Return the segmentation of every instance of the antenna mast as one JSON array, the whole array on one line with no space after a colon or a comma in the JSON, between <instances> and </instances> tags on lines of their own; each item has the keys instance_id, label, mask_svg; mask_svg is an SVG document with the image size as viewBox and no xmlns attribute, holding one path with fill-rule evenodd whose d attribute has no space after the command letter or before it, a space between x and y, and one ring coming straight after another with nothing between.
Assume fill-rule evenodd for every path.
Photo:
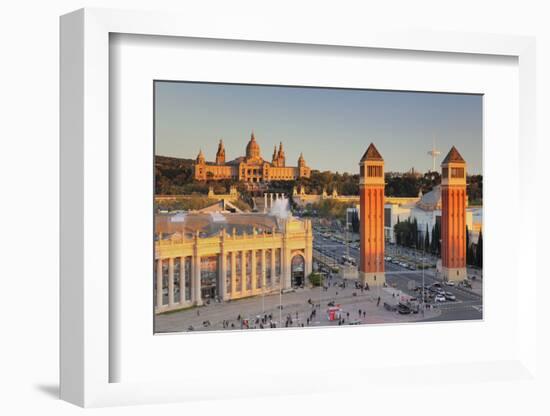
<instances>
[{"instance_id":1,"label":"antenna mast","mask_svg":"<svg viewBox=\"0 0 550 416\"><path fill-rule=\"evenodd\" d=\"M432 157L432 172L435 172L436 166L436 160L437 156L441 155L441 151L438 150L435 145L435 138L433 141L432 149L426 153Z\"/></svg>"}]
</instances>

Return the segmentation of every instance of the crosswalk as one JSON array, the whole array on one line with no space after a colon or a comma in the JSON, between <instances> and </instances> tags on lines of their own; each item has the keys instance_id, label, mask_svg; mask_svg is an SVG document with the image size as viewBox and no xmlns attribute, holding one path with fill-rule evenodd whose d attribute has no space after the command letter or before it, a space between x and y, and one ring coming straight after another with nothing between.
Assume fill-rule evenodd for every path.
<instances>
[{"instance_id":1,"label":"crosswalk","mask_svg":"<svg viewBox=\"0 0 550 416\"><path fill-rule=\"evenodd\" d=\"M459 301L450 303L440 303L436 305L436 309L437 308L443 311L462 310L466 308L472 308L478 311L478 312L482 312L482 305L477 301L473 300L471 301Z\"/></svg>"},{"instance_id":2,"label":"crosswalk","mask_svg":"<svg viewBox=\"0 0 550 416\"><path fill-rule=\"evenodd\" d=\"M483 306L481 305L475 305L477 306L472 306L474 309L481 313L483 312Z\"/></svg>"}]
</instances>

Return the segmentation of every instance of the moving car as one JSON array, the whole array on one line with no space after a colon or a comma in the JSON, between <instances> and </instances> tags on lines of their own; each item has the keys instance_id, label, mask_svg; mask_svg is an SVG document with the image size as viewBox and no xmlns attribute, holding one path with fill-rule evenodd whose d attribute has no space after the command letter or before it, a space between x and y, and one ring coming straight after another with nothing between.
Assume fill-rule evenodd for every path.
<instances>
[{"instance_id":1,"label":"moving car","mask_svg":"<svg viewBox=\"0 0 550 416\"><path fill-rule=\"evenodd\" d=\"M402 303L399 303L397 310L399 314L410 314L411 312L411 308L408 306Z\"/></svg>"},{"instance_id":2,"label":"moving car","mask_svg":"<svg viewBox=\"0 0 550 416\"><path fill-rule=\"evenodd\" d=\"M397 310L397 306L395 305L393 305L385 301L383 305L386 310L391 311L395 311Z\"/></svg>"},{"instance_id":3,"label":"moving car","mask_svg":"<svg viewBox=\"0 0 550 416\"><path fill-rule=\"evenodd\" d=\"M446 300L451 301L456 301L456 296L450 292L445 292L445 294L444 295Z\"/></svg>"},{"instance_id":4,"label":"moving car","mask_svg":"<svg viewBox=\"0 0 550 416\"><path fill-rule=\"evenodd\" d=\"M446 300L445 296L441 294L437 294L435 297L435 302L445 302Z\"/></svg>"}]
</instances>

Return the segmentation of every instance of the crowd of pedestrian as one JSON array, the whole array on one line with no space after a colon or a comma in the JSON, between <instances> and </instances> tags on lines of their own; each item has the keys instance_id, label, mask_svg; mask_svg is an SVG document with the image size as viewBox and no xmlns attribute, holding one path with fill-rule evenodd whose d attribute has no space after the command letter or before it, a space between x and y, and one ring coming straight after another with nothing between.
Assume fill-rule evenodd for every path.
<instances>
[{"instance_id":1,"label":"crowd of pedestrian","mask_svg":"<svg viewBox=\"0 0 550 416\"><path fill-rule=\"evenodd\" d=\"M298 310L286 313L281 316L280 322L274 321L272 313L264 313L253 317L245 316L239 313L234 320L224 318L221 322L222 329L252 329L277 328L278 326L291 327L300 327L317 325L324 319L318 316L321 311L321 302L316 303L310 297L306 302L311 310L299 312ZM337 306L339 295L343 292L348 295L357 296L359 292L362 294L366 291L371 291L368 283L361 283L357 281L347 281L343 279L335 279L330 273L322 284L322 290L326 292L331 288L335 288L333 299L326 302L328 308ZM351 310L353 317L356 313L357 318L351 317L350 311L345 311L338 312L336 320L338 325L345 325L346 323L355 324L359 323L366 318L367 313L365 309L361 308L355 311ZM202 320L202 328L209 328L214 325L209 320ZM379 295L375 301L378 308L381 304L381 298ZM188 330L192 331L196 329L193 325L189 325ZM198 307L196 313L197 317L202 315ZM327 308L327 313L326 320L329 320L329 312ZM283 309L283 305L278 305L278 309ZM352 289L351 293L348 289Z\"/></svg>"}]
</instances>

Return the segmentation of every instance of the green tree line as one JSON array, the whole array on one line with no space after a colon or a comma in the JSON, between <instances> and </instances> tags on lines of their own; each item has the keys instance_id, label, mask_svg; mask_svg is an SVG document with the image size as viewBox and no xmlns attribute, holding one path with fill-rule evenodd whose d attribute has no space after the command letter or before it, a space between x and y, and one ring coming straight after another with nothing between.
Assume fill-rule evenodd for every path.
<instances>
[{"instance_id":1,"label":"green tree line","mask_svg":"<svg viewBox=\"0 0 550 416\"><path fill-rule=\"evenodd\" d=\"M209 180L202 182L193 180L193 159L183 159L161 156L155 156L155 194L177 195L197 193L206 194L210 185L214 186L215 193L221 193L228 189L231 184L239 184L239 181L225 180ZM359 175L355 174L326 171L312 170L310 178L303 178L293 181L275 181L269 183L269 190L273 192L284 192L290 195L294 187L304 186L308 194L320 194L325 190L330 194L334 189L341 195L359 195ZM399 173L391 172L385 172L385 195L395 197L413 197L418 195L420 191L425 194L441 182L440 174L436 172L428 172L422 175L414 172ZM482 175L471 175L467 177L467 191L470 205L482 205L483 181Z\"/></svg>"}]
</instances>

